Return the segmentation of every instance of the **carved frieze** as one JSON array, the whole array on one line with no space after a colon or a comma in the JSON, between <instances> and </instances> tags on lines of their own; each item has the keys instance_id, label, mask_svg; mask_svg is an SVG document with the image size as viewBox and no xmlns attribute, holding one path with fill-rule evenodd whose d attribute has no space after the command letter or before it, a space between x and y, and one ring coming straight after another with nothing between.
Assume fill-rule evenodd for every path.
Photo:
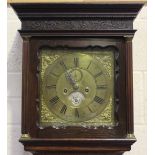
<instances>
[{"instance_id":1,"label":"carved frieze","mask_svg":"<svg viewBox=\"0 0 155 155\"><path fill-rule=\"evenodd\" d=\"M132 20L125 20L121 19L117 20L113 20L107 19L108 20L103 19L105 20L45 20L47 21L43 20L41 21L37 20L33 21L28 21L30 20L23 21L22 28L24 30L60 30L131 30L132 28Z\"/></svg>"}]
</instances>

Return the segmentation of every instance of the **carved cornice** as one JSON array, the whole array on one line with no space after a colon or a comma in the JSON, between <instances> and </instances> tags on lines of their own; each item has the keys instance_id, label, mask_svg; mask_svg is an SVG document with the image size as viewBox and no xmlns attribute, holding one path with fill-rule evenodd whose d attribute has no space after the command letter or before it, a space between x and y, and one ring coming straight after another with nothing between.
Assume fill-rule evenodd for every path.
<instances>
[{"instance_id":1,"label":"carved cornice","mask_svg":"<svg viewBox=\"0 0 155 155\"><path fill-rule=\"evenodd\" d=\"M14 9L17 12L18 16L21 20L31 18L41 19L46 18L56 18L60 17L64 18L78 17L82 18L89 17L120 17L136 17L136 16L141 8L143 4L110 4L112 5L104 4L72 4L74 3L66 4L64 3L60 4L42 3L43 4L35 3L14 3L16 4L11 4L11 5Z\"/></svg>"},{"instance_id":2,"label":"carved cornice","mask_svg":"<svg viewBox=\"0 0 155 155\"><path fill-rule=\"evenodd\" d=\"M114 4L110 5L104 4L53 4L22 4L18 3L20 4L11 4L14 9L16 12L19 18L22 22L22 30L26 31L29 30L34 31L32 30L41 31L45 30L47 31L74 30L91 31L96 30L94 31L103 30L133 30L133 20L136 16L142 5L143 4L127 4L129 5L121 4Z\"/></svg>"}]
</instances>

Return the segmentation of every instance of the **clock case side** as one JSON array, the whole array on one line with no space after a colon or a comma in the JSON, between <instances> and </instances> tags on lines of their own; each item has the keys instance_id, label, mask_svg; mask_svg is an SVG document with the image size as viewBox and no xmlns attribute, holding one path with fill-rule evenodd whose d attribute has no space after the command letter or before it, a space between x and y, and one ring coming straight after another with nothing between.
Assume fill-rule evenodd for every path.
<instances>
[{"instance_id":1,"label":"clock case side","mask_svg":"<svg viewBox=\"0 0 155 155\"><path fill-rule=\"evenodd\" d=\"M91 4L87 5L79 4L12 4L12 6L16 12L22 23L22 28L19 32L23 38L23 64L22 87L22 135L20 141L24 144L25 150L27 150L37 154L38 155L48 154L69 153L73 154L75 151L79 154L86 153L93 154L95 153L108 155L115 154L121 154L126 151L130 150L131 146L136 140L134 136L133 123L133 101L132 70L132 39L134 35L135 31L133 28L133 21L143 4L127 4L129 5L121 4L113 4L109 5L103 4ZM29 79L33 78L31 73L30 58L30 46L32 38L43 38L41 37L60 38L106 38L119 39L123 40L121 44L117 45L122 49L124 49L124 59L121 60L124 61L125 73L125 98L126 102L125 106L126 112L126 135L125 137L105 139L74 139L70 140L66 139L61 140L55 139L33 138L30 133L32 124L31 120L31 116L33 116L31 107L32 108L36 109L36 105L29 106L30 101L33 94L29 94L29 90L33 90L33 82Z\"/></svg>"}]
</instances>

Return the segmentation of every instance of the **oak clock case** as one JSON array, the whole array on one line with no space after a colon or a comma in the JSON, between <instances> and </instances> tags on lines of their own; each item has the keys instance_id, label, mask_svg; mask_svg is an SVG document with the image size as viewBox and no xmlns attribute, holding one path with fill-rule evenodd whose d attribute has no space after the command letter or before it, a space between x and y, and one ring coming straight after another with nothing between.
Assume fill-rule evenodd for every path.
<instances>
[{"instance_id":1,"label":"oak clock case","mask_svg":"<svg viewBox=\"0 0 155 155\"><path fill-rule=\"evenodd\" d=\"M143 4L72 4L34 4L19 3L11 5L16 12L23 25L19 31L23 39L22 95L22 126L20 142L23 143L25 150L30 152L34 155L83 155L87 154L92 155L121 155L126 151L130 151L132 145L136 140L134 134L133 111L132 56L132 41L135 31L133 28L133 21L136 17Z\"/></svg>"}]
</instances>

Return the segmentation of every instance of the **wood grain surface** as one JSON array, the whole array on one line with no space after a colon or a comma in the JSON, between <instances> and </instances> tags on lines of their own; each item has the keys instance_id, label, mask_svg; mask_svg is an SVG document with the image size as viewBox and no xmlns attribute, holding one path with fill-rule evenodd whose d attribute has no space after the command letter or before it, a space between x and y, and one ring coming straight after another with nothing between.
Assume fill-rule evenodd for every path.
<instances>
[{"instance_id":1,"label":"wood grain surface","mask_svg":"<svg viewBox=\"0 0 155 155\"><path fill-rule=\"evenodd\" d=\"M148 1L146 0L73 0L75 1L71 0L7 0L8 3L100 3L113 4L111 3L115 4L113 3L119 4L123 3L124 4L139 3L145 3Z\"/></svg>"}]
</instances>

